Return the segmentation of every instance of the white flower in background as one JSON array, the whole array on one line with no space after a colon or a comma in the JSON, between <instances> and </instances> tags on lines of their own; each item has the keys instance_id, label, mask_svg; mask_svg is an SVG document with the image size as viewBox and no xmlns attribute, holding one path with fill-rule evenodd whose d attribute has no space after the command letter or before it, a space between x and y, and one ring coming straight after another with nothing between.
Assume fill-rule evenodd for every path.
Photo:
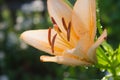
<instances>
[{"instance_id":1,"label":"white flower in background","mask_svg":"<svg viewBox=\"0 0 120 80\"><path fill-rule=\"evenodd\" d=\"M34 0L31 4L32 8L31 6L32 11L36 11L40 12L44 11L44 5L42 0Z\"/></svg>"},{"instance_id":2,"label":"white flower in background","mask_svg":"<svg viewBox=\"0 0 120 80\"><path fill-rule=\"evenodd\" d=\"M0 75L0 80L9 80L7 76L5 75Z\"/></svg>"},{"instance_id":3,"label":"white flower in background","mask_svg":"<svg viewBox=\"0 0 120 80\"><path fill-rule=\"evenodd\" d=\"M42 0L36 0L32 1L33 2L23 4L21 8L23 12L28 13L35 12L33 11L42 12L44 9L44 5Z\"/></svg>"}]
</instances>

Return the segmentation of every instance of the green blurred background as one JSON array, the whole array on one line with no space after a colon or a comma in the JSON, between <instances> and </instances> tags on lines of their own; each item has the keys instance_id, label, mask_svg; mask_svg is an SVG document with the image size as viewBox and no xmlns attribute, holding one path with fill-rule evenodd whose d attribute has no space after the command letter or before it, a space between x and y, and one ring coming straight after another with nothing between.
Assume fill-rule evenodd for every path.
<instances>
[{"instance_id":1,"label":"green blurred background","mask_svg":"<svg viewBox=\"0 0 120 80\"><path fill-rule=\"evenodd\" d=\"M54 63L44 63L40 62L39 57L41 55L46 53L40 51L32 47L27 45L20 40L19 37L22 32L27 30L34 29L43 29L47 28L52 25L49 18L47 10L46 0L0 0L0 80L91 80L95 79L94 80L98 79L99 80L105 75L105 71L102 72L98 69L94 67L72 67L61 65ZM108 42L115 48L119 45L120 39L120 0L99 0L100 13L101 23L108 31ZM75 2L75 0L71 0L71 4Z\"/></svg>"}]
</instances>

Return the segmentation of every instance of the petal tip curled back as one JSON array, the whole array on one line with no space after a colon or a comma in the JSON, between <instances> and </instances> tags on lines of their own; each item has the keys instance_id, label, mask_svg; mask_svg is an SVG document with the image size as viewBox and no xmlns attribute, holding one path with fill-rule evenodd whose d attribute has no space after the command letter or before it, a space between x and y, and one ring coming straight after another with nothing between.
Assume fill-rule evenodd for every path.
<instances>
[{"instance_id":1,"label":"petal tip curled back","mask_svg":"<svg viewBox=\"0 0 120 80\"><path fill-rule=\"evenodd\" d=\"M108 39L107 38L107 30L105 29L103 33L104 35L104 40Z\"/></svg>"},{"instance_id":2,"label":"petal tip curled back","mask_svg":"<svg viewBox=\"0 0 120 80\"><path fill-rule=\"evenodd\" d=\"M32 30L27 31L23 32L20 36L20 39L29 44L28 42L30 42L32 38L32 32L33 34Z\"/></svg>"},{"instance_id":3,"label":"petal tip curled back","mask_svg":"<svg viewBox=\"0 0 120 80\"><path fill-rule=\"evenodd\" d=\"M40 60L41 62L45 62L48 61L49 57L47 56L40 56Z\"/></svg>"},{"instance_id":4,"label":"petal tip curled back","mask_svg":"<svg viewBox=\"0 0 120 80\"><path fill-rule=\"evenodd\" d=\"M29 31L27 31L23 32L20 36L20 39L24 40L24 39L28 34Z\"/></svg>"},{"instance_id":5,"label":"petal tip curled back","mask_svg":"<svg viewBox=\"0 0 120 80\"><path fill-rule=\"evenodd\" d=\"M88 54L90 60L95 63L97 62L96 53L96 49L101 43L102 45L102 42L106 40L107 36L107 31L106 28L96 42L92 45L87 54Z\"/></svg>"},{"instance_id":6,"label":"petal tip curled back","mask_svg":"<svg viewBox=\"0 0 120 80\"><path fill-rule=\"evenodd\" d=\"M49 53L51 53L51 50L48 43L48 39L47 34L48 36L48 30L46 29L44 30L31 30L23 32L20 36L20 39L23 40L23 41L31 46L43 51Z\"/></svg>"}]
</instances>

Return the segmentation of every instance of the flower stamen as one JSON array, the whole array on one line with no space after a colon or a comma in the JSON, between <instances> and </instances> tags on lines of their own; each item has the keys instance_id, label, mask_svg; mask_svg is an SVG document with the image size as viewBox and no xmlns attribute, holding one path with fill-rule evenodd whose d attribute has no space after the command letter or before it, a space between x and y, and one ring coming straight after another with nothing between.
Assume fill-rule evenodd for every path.
<instances>
[{"instance_id":1,"label":"flower stamen","mask_svg":"<svg viewBox=\"0 0 120 80\"><path fill-rule=\"evenodd\" d=\"M68 23L68 25L66 25L65 20L62 16L62 23L66 32L67 38L67 40L65 39L63 34L61 30L58 26L54 18L52 17L51 16L51 20L53 24L53 28L56 32L57 32L53 37L51 41L51 30L52 28L50 27L49 26L48 33L48 41L51 47L52 53L54 53L54 45L57 34L59 34L59 35L63 41L69 45L71 45L67 42L70 41L70 34L71 26L71 22Z\"/></svg>"},{"instance_id":2,"label":"flower stamen","mask_svg":"<svg viewBox=\"0 0 120 80\"><path fill-rule=\"evenodd\" d=\"M52 53L54 53L54 45L57 34L57 32L53 37L51 42L51 27L49 27L48 32L48 40L49 44L51 47Z\"/></svg>"},{"instance_id":3,"label":"flower stamen","mask_svg":"<svg viewBox=\"0 0 120 80\"><path fill-rule=\"evenodd\" d=\"M71 22L69 22L67 32L67 40L70 41L70 36L71 26Z\"/></svg>"},{"instance_id":4,"label":"flower stamen","mask_svg":"<svg viewBox=\"0 0 120 80\"><path fill-rule=\"evenodd\" d=\"M54 29L59 35L63 40L65 40L61 33L62 33L62 32L58 26L56 25L54 25Z\"/></svg>"},{"instance_id":5,"label":"flower stamen","mask_svg":"<svg viewBox=\"0 0 120 80\"><path fill-rule=\"evenodd\" d=\"M51 20L53 24L57 24L54 18L52 17L51 16Z\"/></svg>"},{"instance_id":6,"label":"flower stamen","mask_svg":"<svg viewBox=\"0 0 120 80\"><path fill-rule=\"evenodd\" d=\"M67 26L63 17L62 18L62 23L65 30L67 31Z\"/></svg>"},{"instance_id":7,"label":"flower stamen","mask_svg":"<svg viewBox=\"0 0 120 80\"><path fill-rule=\"evenodd\" d=\"M53 24L55 31L56 31L60 33L62 32L59 27L55 24L54 26Z\"/></svg>"},{"instance_id":8,"label":"flower stamen","mask_svg":"<svg viewBox=\"0 0 120 80\"><path fill-rule=\"evenodd\" d=\"M51 46L52 52L53 54L54 52L54 45L57 34L57 32L53 37Z\"/></svg>"},{"instance_id":9,"label":"flower stamen","mask_svg":"<svg viewBox=\"0 0 120 80\"><path fill-rule=\"evenodd\" d=\"M51 27L49 27L48 32L48 41L51 47Z\"/></svg>"},{"instance_id":10,"label":"flower stamen","mask_svg":"<svg viewBox=\"0 0 120 80\"><path fill-rule=\"evenodd\" d=\"M63 26L67 33L67 40L70 41L70 32L71 26L71 22L69 22L68 26L66 25L65 20L62 16L62 22Z\"/></svg>"}]
</instances>

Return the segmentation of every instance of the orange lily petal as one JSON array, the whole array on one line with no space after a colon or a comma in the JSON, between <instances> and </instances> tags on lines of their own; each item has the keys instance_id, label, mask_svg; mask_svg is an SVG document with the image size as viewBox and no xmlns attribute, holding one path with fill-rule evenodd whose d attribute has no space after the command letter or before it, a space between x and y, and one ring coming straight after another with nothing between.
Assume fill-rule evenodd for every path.
<instances>
[{"instance_id":1,"label":"orange lily petal","mask_svg":"<svg viewBox=\"0 0 120 80\"><path fill-rule=\"evenodd\" d=\"M63 33L62 34L65 39L66 40L67 40L67 36L68 38L66 28L68 28L68 26L71 21L72 14L72 10L70 6L67 5L64 1L65 0L49 0L47 1L48 7L48 11L51 17L53 17L55 21L56 24L57 22L57 25ZM78 40L78 39L74 30L73 31L73 27L71 27L70 32L70 41L69 41L72 45L76 45Z\"/></svg>"},{"instance_id":2,"label":"orange lily petal","mask_svg":"<svg viewBox=\"0 0 120 80\"><path fill-rule=\"evenodd\" d=\"M25 31L25 32L21 34L20 38L28 44L38 49L51 54L54 55L62 55L62 52L67 49L71 48L71 45L67 44L63 41L62 42L61 37L57 36L55 39L55 43L53 49L54 47L54 53L52 53L52 51L50 50L52 50L50 45L48 41L49 41L48 38L48 29L44 30L35 30ZM52 28L51 33L51 38L53 38L53 37L56 33Z\"/></svg>"},{"instance_id":3,"label":"orange lily petal","mask_svg":"<svg viewBox=\"0 0 120 80\"><path fill-rule=\"evenodd\" d=\"M51 17L53 17L55 20L60 29L65 33L66 32L63 26L62 19L63 18L64 18L67 25L68 25L71 20L72 9L62 0L49 0L47 1L48 7L48 11Z\"/></svg>"},{"instance_id":4,"label":"orange lily petal","mask_svg":"<svg viewBox=\"0 0 120 80\"><path fill-rule=\"evenodd\" d=\"M23 41L32 46L40 50L44 51L48 53L51 53L51 51L50 47L48 43L47 34L48 36L47 30L28 30L30 31L26 31L22 33L20 37Z\"/></svg>"},{"instance_id":5,"label":"orange lily petal","mask_svg":"<svg viewBox=\"0 0 120 80\"><path fill-rule=\"evenodd\" d=\"M78 60L73 58L61 56L52 56L54 57L48 56L41 56L40 59L41 61L46 62L55 62L61 64L69 65L73 66L82 65L90 65L90 63L83 61Z\"/></svg>"},{"instance_id":6,"label":"orange lily petal","mask_svg":"<svg viewBox=\"0 0 120 80\"><path fill-rule=\"evenodd\" d=\"M76 33L79 37L81 42L81 46L84 48L88 47L94 42L94 38L96 33L96 11L95 7L96 9L95 4L96 6L95 1L96 0L77 0L74 7L73 12L72 19L72 23L74 27L73 27Z\"/></svg>"},{"instance_id":7,"label":"orange lily petal","mask_svg":"<svg viewBox=\"0 0 120 80\"><path fill-rule=\"evenodd\" d=\"M106 39L107 35L107 31L105 29L102 34L98 39L92 46L88 51L87 56L88 54L89 59L94 62L96 62L97 61L96 56L96 48Z\"/></svg>"}]
</instances>

